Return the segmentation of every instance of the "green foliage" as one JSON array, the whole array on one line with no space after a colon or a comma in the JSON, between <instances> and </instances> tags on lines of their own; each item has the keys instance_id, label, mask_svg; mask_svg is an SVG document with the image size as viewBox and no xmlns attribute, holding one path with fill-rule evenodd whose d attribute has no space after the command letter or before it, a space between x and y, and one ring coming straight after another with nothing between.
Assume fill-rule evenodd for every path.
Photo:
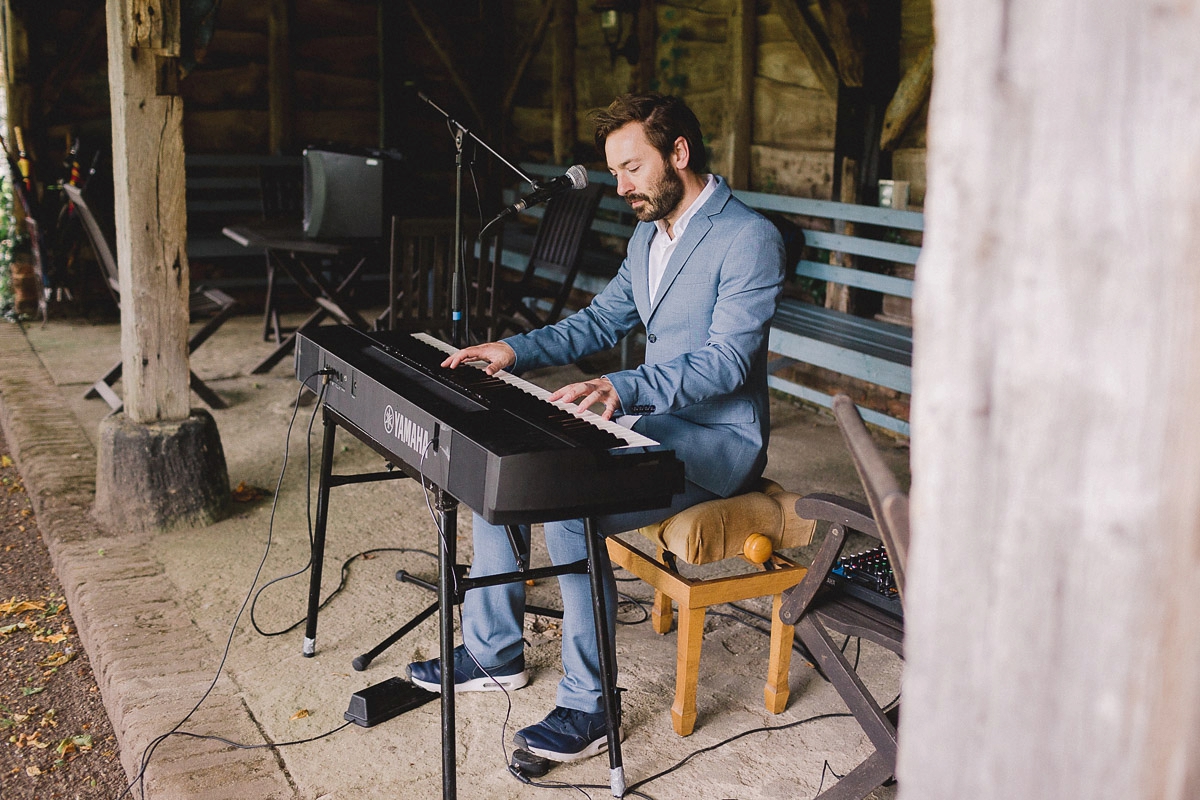
<instances>
[{"instance_id":1,"label":"green foliage","mask_svg":"<svg viewBox=\"0 0 1200 800\"><path fill-rule=\"evenodd\" d=\"M16 244L15 240L16 230L14 219L14 197L10 179L0 176L0 314L12 318L15 308L15 301L11 278L11 264Z\"/></svg>"}]
</instances>

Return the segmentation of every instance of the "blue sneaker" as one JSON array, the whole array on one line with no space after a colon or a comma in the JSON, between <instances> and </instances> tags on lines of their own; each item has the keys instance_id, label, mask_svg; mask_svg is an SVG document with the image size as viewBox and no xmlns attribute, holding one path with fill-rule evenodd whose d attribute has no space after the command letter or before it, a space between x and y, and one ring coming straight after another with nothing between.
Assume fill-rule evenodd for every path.
<instances>
[{"instance_id":1,"label":"blue sneaker","mask_svg":"<svg viewBox=\"0 0 1200 800\"><path fill-rule=\"evenodd\" d=\"M459 645L454 650L455 693L486 691L517 690L529 683L523 653L506 663L484 671L480 668L466 651L465 646ZM441 692L441 677L440 658L410 663L408 667L409 679L416 685L433 692Z\"/></svg>"},{"instance_id":2,"label":"blue sneaker","mask_svg":"<svg viewBox=\"0 0 1200 800\"><path fill-rule=\"evenodd\" d=\"M520 730L513 736L516 746L543 758L558 762L573 762L604 752L608 747L606 718L604 712L589 713L563 707L556 707L543 721Z\"/></svg>"}]
</instances>

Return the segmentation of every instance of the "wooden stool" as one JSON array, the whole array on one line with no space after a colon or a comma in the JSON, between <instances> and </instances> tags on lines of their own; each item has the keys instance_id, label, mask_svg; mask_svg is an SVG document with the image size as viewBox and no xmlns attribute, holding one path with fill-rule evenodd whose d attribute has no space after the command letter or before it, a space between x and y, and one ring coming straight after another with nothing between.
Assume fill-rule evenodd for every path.
<instances>
[{"instance_id":1,"label":"wooden stool","mask_svg":"<svg viewBox=\"0 0 1200 800\"><path fill-rule=\"evenodd\" d=\"M779 714L786 706L789 694L788 679L794 628L779 621L782 592L800 582L807 568L773 552L777 549L804 546L811 541L816 522L798 517L793 509L799 496L764 478L756 492L699 504L655 525L643 527L640 532L658 545L657 561L616 536L607 538L610 559L655 588L652 621L655 630L663 635L671 629L673 600L679 607L676 691L671 713L674 730L683 737L693 732L696 716L695 699L706 609L711 605L773 595L770 654L764 697L767 710ZM758 567L757 571L709 579L693 579L682 576L675 567L677 558L694 565L711 563L739 555Z\"/></svg>"}]
</instances>

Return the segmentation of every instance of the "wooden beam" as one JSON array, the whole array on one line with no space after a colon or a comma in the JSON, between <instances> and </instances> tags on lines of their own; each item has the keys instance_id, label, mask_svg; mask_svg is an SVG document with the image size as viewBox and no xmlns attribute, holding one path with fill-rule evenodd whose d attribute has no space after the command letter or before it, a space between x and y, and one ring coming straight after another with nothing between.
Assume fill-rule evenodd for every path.
<instances>
[{"instance_id":1,"label":"wooden beam","mask_svg":"<svg viewBox=\"0 0 1200 800\"><path fill-rule=\"evenodd\" d=\"M821 84L830 98L836 99L838 95L839 77L828 50L815 33L806 14L800 9L799 0L775 0L774 7L805 56Z\"/></svg>"},{"instance_id":2,"label":"wooden beam","mask_svg":"<svg viewBox=\"0 0 1200 800\"><path fill-rule=\"evenodd\" d=\"M293 110L293 80L290 33L290 24L295 0L271 0L268 12L268 113L269 121L268 146L272 153L281 154L289 148L294 127Z\"/></svg>"},{"instance_id":3,"label":"wooden beam","mask_svg":"<svg viewBox=\"0 0 1200 800\"><path fill-rule=\"evenodd\" d=\"M188 340L189 267L186 254L186 224L183 141L182 133L183 101L178 95L159 95L161 64L155 56L163 43L178 42L178 0L155 4L155 13L174 22L174 33L135 19L136 11L149 6L141 0L106 0L107 17L116 243L121 290L121 324L125 415L135 423L185 420L190 412ZM130 47L130 41L147 41L148 47Z\"/></svg>"},{"instance_id":4,"label":"wooden beam","mask_svg":"<svg viewBox=\"0 0 1200 800\"><path fill-rule=\"evenodd\" d=\"M506 117L511 110L517 90L527 68L533 57L539 50L549 23L555 10L556 0L543 0L543 6L531 37L525 44L517 61L509 87L505 92L501 106L501 114Z\"/></svg>"},{"instance_id":5,"label":"wooden beam","mask_svg":"<svg viewBox=\"0 0 1200 800\"><path fill-rule=\"evenodd\" d=\"M727 130L728 170L726 176L733 189L749 189L755 68L756 28L756 0L736 0L729 23L729 85L731 105L726 124Z\"/></svg>"},{"instance_id":6,"label":"wooden beam","mask_svg":"<svg viewBox=\"0 0 1200 800\"><path fill-rule=\"evenodd\" d=\"M834 54L836 67L841 81L844 85L855 87L863 86L866 56L866 36L867 18L870 11L865 0L820 0L820 7L824 16L830 47Z\"/></svg>"},{"instance_id":7,"label":"wooden beam","mask_svg":"<svg viewBox=\"0 0 1200 800\"><path fill-rule=\"evenodd\" d=\"M436 54L446 68L452 81L461 94L474 115L476 120L482 124L486 119L474 97L474 93L463 78L457 67L449 49L443 43L444 37L435 27L436 23L424 17L413 0L407 0L407 8L415 24L419 27Z\"/></svg>"},{"instance_id":8,"label":"wooden beam","mask_svg":"<svg viewBox=\"0 0 1200 800\"><path fill-rule=\"evenodd\" d=\"M902 78L886 110L882 130L880 146L881 150L891 150L915 118L930 94L932 84L933 44L931 41L922 51L916 60Z\"/></svg>"},{"instance_id":9,"label":"wooden beam","mask_svg":"<svg viewBox=\"0 0 1200 800\"><path fill-rule=\"evenodd\" d=\"M553 65L553 151L555 163L565 164L572 159L577 137L575 71L576 32L575 23L577 0L557 0L556 7Z\"/></svg>"}]
</instances>

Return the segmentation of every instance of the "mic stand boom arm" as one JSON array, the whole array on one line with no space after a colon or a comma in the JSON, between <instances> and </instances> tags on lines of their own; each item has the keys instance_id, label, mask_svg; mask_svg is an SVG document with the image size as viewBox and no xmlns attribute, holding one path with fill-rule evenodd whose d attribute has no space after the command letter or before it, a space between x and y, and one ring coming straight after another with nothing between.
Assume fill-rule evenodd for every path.
<instances>
[{"instance_id":1,"label":"mic stand boom arm","mask_svg":"<svg viewBox=\"0 0 1200 800\"><path fill-rule=\"evenodd\" d=\"M490 146L471 131L452 117L422 92L418 91L417 96L445 117L447 122L454 130L456 154L456 178L454 219L455 217L455 242L450 301L451 325L451 344L458 348L464 347L466 340L464 325L463 294L460 278L462 271L462 173L463 136L468 136L494 156L532 186L537 186L534 180L498 153ZM479 237L482 243L482 231Z\"/></svg>"}]
</instances>

